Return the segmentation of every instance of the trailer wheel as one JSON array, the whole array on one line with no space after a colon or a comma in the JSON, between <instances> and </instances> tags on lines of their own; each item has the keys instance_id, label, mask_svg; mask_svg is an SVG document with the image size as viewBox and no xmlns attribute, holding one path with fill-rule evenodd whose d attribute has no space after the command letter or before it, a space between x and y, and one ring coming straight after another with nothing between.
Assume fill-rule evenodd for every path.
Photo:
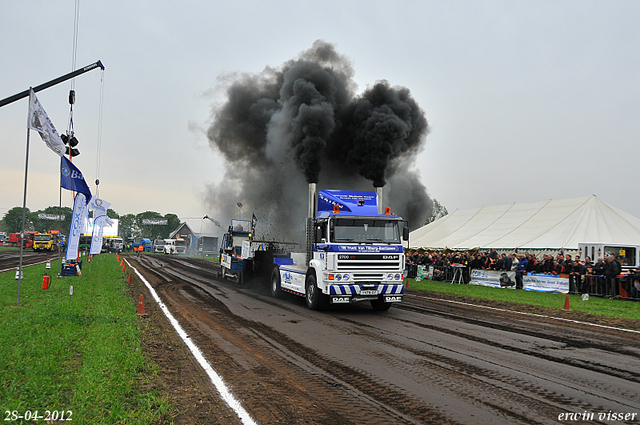
<instances>
[{"instance_id":1,"label":"trailer wheel","mask_svg":"<svg viewBox=\"0 0 640 425\"><path fill-rule=\"evenodd\" d=\"M270 283L270 290L271 296L277 298L281 298L283 293L281 288L281 284L279 268L275 266L272 271Z\"/></svg>"},{"instance_id":2,"label":"trailer wheel","mask_svg":"<svg viewBox=\"0 0 640 425\"><path fill-rule=\"evenodd\" d=\"M328 305L328 296L322 293L317 286L315 274L311 274L307 277L306 286L306 303L308 308L312 310L325 310Z\"/></svg>"},{"instance_id":3,"label":"trailer wheel","mask_svg":"<svg viewBox=\"0 0 640 425\"><path fill-rule=\"evenodd\" d=\"M392 303L388 302L384 302L382 296L381 297L375 300L371 300L371 304L374 310L379 311L386 311L390 308Z\"/></svg>"}]
</instances>

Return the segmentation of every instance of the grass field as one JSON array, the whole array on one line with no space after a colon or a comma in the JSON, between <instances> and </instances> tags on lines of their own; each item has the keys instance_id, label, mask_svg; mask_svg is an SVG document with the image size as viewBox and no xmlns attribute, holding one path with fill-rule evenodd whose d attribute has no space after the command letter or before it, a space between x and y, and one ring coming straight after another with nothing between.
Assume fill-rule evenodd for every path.
<instances>
[{"instance_id":1,"label":"grass field","mask_svg":"<svg viewBox=\"0 0 640 425\"><path fill-rule=\"evenodd\" d=\"M46 290L42 290L42 279L45 272L45 264L25 268L21 286L20 307L17 307L17 283L14 272L0 274L0 409L4 420L11 419L11 412L21 415L28 411L44 416L46 411L62 413L76 424L140 424L155 423L172 408L161 395L144 390L145 384L154 379L154 365L143 357L140 348L140 332L136 316L137 306L125 293L127 286L115 254L96 256L89 265L85 260L81 276L61 278L51 277L51 287ZM58 262L52 262L51 267L55 274ZM69 294L73 285L73 295Z\"/></svg>"},{"instance_id":2,"label":"grass field","mask_svg":"<svg viewBox=\"0 0 640 425\"><path fill-rule=\"evenodd\" d=\"M474 298L533 305L554 309L562 309L566 298L566 294L559 294L540 292L496 288L473 285L462 285L445 282L425 280L417 282L413 279L409 279L409 288L460 295ZM571 310L586 313L623 319L640 320L640 302L592 297L586 301L582 301L580 295L569 295Z\"/></svg>"}]
</instances>

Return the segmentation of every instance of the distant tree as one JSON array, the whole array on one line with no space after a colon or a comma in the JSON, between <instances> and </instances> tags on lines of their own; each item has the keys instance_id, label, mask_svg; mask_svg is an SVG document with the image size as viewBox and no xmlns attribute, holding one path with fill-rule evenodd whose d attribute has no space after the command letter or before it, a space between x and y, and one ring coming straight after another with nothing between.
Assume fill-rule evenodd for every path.
<instances>
[{"instance_id":1,"label":"distant tree","mask_svg":"<svg viewBox=\"0 0 640 425\"><path fill-rule=\"evenodd\" d=\"M140 237L140 233L141 231L136 221L136 216L132 214L127 214L119 217L119 233L125 242L127 242L133 239L136 239Z\"/></svg>"},{"instance_id":2,"label":"distant tree","mask_svg":"<svg viewBox=\"0 0 640 425\"><path fill-rule=\"evenodd\" d=\"M68 207L49 206L43 210L39 210L33 213L32 214L32 220L34 224L34 230L41 232L45 232L49 230L59 230L64 234L68 234L71 221L72 209ZM53 220L39 219L40 214L46 214L52 216L62 216L65 218L60 222Z\"/></svg>"},{"instance_id":3,"label":"distant tree","mask_svg":"<svg viewBox=\"0 0 640 425\"><path fill-rule=\"evenodd\" d=\"M112 219L119 219L120 217L118 213L113 210L114 209L109 208L107 211L107 216Z\"/></svg>"},{"instance_id":4,"label":"distant tree","mask_svg":"<svg viewBox=\"0 0 640 425\"><path fill-rule=\"evenodd\" d=\"M166 238L164 232L160 233L161 231L160 227L165 227L160 225L144 224L143 223L145 219L156 220L161 220L165 218L159 213L154 211L146 211L136 215L136 221L141 231L140 237L153 239L160 235L161 238Z\"/></svg>"},{"instance_id":5,"label":"distant tree","mask_svg":"<svg viewBox=\"0 0 640 425\"><path fill-rule=\"evenodd\" d=\"M8 233L14 233L22 231L22 221L23 207L14 207L5 214L3 218L4 225ZM29 208L26 208L25 221L25 230L34 230L34 225L31 214Z\"/></svg>"},{"instance_id":6,"label":"distant tree","mask_svg":"<svg viewBox=\"0 0 640 425\"><path fill-rule=\"evenodd\" d=\"M169 214L165 214L164 218L167 219L166 231L167 237L178 228L181 223L180 219L177 215L172 213L167 213Z\"/></svg>"},{"instance_id":7,"label":"distant tree","mask_svg":"<svg viewBox=\"0 0 640 425\"><path fill-rule=\"evenodd\" d=\"M434 198L433 201L433 208L431 213L424 224L428 224L434 221L447 215L449 213L448 212L445 206L441 204Z\"/></svg>"}]
</instances>

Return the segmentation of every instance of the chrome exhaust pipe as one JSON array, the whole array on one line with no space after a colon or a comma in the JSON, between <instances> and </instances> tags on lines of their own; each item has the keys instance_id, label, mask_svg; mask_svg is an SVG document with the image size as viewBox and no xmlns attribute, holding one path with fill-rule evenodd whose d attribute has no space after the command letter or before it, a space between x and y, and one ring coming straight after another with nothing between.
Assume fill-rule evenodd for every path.
<instances>
[{"instance_id":1,"label":"chrome exhaust pipe","mask_svg":"<svg viewBox=\"0 0 640 425\"><path fill-rule=\"evenodd\" d=\"M383 187L375 187L375 189L377 196L377 200L378 214L381 215L384 213L384 209L383 202L384 204L383 191Z\"/></svg>"}]
</instances>

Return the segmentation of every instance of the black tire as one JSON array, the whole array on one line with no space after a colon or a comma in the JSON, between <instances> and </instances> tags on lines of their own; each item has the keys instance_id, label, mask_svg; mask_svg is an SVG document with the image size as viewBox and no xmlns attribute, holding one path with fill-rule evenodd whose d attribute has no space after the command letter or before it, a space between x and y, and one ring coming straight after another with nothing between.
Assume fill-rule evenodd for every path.
<instances>
[{"instance_id":1,"label":"black tire","mask_svg":"<svg viewBox=\"0 0 640 425\"><path fill-rule=\"evenodd\" d=\"M371 304L373 309L376 311L387 311L391 307L392 303L388 302L384 302L382 295L381 297L375 300L371 300Z\"/></svg>"},{"instance_id":2,"label":"black tire","mask_svg":"<svg viewBox=\"0 0 640 425\"><path fill-rule=\"evenodd\" d=\"M277 298L281 298L283 294L281 287L281 282L279 269L276 265L272 271L271 275L270 284L270 290L271 296Z\"/></svg>"},{"instance_id":3,"label":"black tire","mask_svg":"<svg viewBox=\"0 0 640 425\"><path fill-rule=\"evenodd\" d=\"M328 296L322 293L317 286L315 274L311 274L307 277L306 284L306 303L308 308L312 310L316 310L320 311L325 310L328 306Z\"/></svg>"}]
</instances>

